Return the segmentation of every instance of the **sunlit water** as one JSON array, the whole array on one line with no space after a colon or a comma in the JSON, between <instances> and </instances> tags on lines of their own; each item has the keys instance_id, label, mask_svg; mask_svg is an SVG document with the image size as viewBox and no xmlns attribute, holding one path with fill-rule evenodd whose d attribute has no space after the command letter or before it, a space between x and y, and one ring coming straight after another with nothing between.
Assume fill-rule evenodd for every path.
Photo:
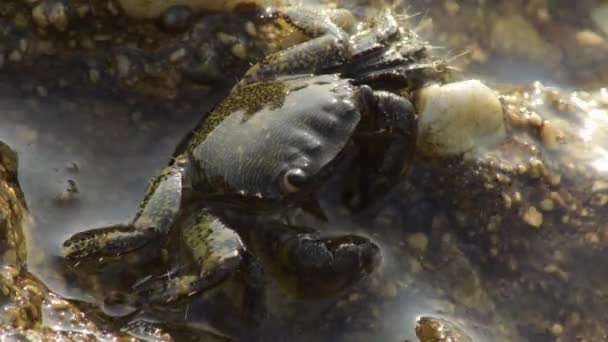
<instances>
[{"instance_id":1,"label":"sunlit water","mask_svg":"<svg viewBox=\"0 0 608 342\"><path fill-rule=\"evenodd\" d=\"M65 279L60 257L61 242L71 235L85 229L130 220L147 183L168 161L176 145L188 130L192 128L215 99L193 104L196 110L184 110L177 114L159 106L150 105L146 99L138 99L128 104L119 98L74 90L49 93L47 97L39 97L34 90L19 85L35 82L36 75L13 75L0 81L0 139L12 146L18 152L20 160L20 181L35 222L28 232L28 269L43 281L52 291L68 298L96 302L99 298ZM388 338L415 340L414 327L416 318L423 314L441 314L443 302L433 304L432 298L420 298L408 296L379 309L385 329L379 334ZM478 72L492 82L526 83L541 79L545 84L568 89L570 85L557 83L548 72L529 63L506 58L495 62ZM608 141L608 113L603 110L590 110L588 118L579 126L572 128L585 140ZM599 143L591 152L589 160L600 172L608 172L608 149ZM398 263L399 254L387 249L384 254L385 262L393 267ZM175 315L182 315L195 325L197 316L205 317L204 313L186 310ZM332 225L341 223L363 229L346 218L332 217ZM71 180L79 191L73 200L68 199ZM303 332L301 340L312 337ZM608 102L608 95L603 89L603 96ZM317 304L321 309L325 304Z\"/></svg>"}]
</instances>

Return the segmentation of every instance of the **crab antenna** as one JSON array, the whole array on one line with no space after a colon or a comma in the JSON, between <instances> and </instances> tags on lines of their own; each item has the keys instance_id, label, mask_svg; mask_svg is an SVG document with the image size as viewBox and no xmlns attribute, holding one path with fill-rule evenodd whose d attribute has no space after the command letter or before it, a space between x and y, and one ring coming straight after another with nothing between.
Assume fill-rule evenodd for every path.
<instances>
[{"instance_id":1,"label":"crab antenna","mask_svg":"<svg viewBox=\"0 0 608 342\"><path fill-rule=\"evenodd\" d=\"M446 67L445 65L445 69L448 70L452 71L463 72L463 69L461 68L447 65Z\"/></svg>"},{"instance_id":2,"label":"crab antenna","mask_svg":"<svg viewBox=\"0 0 608 342\"><path fill-rule=\"evenodd\" d=\"M466 49L460 53L451 57L447 58L446 61L448 64L456 60L472 53L472 49L470 48L468 48Z\"/></svg>"},{"instance_id":3,"label":"crab antenna","mask_svg":"<svg viewBox=\"0 0 608 342\"><path fill-rule=\"evenodd\" d=\"M429 9L425 10L423 15L420 20L417 24L412 30L415 34L419 34L418 33L424 26L426 19L428 18L429 10L427 10Z\"/></svg>"}]
</instances>

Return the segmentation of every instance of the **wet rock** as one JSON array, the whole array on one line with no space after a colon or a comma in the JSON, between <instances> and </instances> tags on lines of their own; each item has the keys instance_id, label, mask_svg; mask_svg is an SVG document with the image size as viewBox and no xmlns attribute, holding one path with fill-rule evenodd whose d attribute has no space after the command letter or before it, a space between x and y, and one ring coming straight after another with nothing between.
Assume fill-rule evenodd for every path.
<instances>
[{"instance_id":1,"label":"wet rock","mask_svg":"<svg viewBox=\"0 0 608 342\"><path fill-rule=\"evenodd\" d=\"M452 322L443 318L431 317L420 317L416 323L416 335L420 342L472 342L473 340L460 328Z\"/></svg>"},{"instance_id":2,"label":"wet rock","mask_svg":"<svg viewBox=\"0 0 608 342\"><path fill-rule=\"evenodd\" d=\"M496 17L493 21L490 37L491 47L497 51L506 55L515 56L544 64L553 65L558 65L561 61L561 51L555 48L546 42L540 34L523 16L517 15L510 16Z\"/></svg>"},{"instance_id":3,"label":"wet rock","mask_svg":"<svg viewBox=\"0 0 608 342\"><path fill-rule=\"evenodd\" d=\"M608 36L608 3L601 3L595 8L591 11L591 18L596 26L604 33L604 35Z\"/></svg>"},{"instance_id":4,"label":"wet rock","mask_svg":"<svg viewBox=\"0 0 608 342\"><path fill-rule=\"evenodd\" d=\"M501 94L506 121L507 138L483 156L428 158L413 167L410 182L420 187L419 191L446 207L453 223L448 225L457 237L452 244L463 246L465 257L441 252L443 262L455 265L440 271L450 275L447 279L458 279L449 285L451 297L473 308L486 307L488 312L494 311L492 306L483 305L476 293L483 289L498 312L507 315L506 321L513 323L525 338L537 336L551 337L554 322L563 326L554 331L563 341L583 337L589 340L604 339L606 328L603 305L597 302L597 295L606 291L606 270L602 255L606 242L603 228L607 219L604 200L590 200L606 192L606 173L605 136L602 132L606 106L601 104L600 97L579 92L560 95L539 85ZM560 137L554 145L553 133L542 132L543 124L551 118ZM589 321L577 319L579 326L571 327L565 318L575 310ZM496 177L497 173L505 174L511 181L502 183ZM592 134L583 132L586 126L598 129ZM409 188L406 196L414 196L417 192ZM549 152L546 148L548 140L553 147ZM429 239L431 246L436 239L431 235ZM438 248L430 247L436 255Z\"/></svg>"}]
</instances>

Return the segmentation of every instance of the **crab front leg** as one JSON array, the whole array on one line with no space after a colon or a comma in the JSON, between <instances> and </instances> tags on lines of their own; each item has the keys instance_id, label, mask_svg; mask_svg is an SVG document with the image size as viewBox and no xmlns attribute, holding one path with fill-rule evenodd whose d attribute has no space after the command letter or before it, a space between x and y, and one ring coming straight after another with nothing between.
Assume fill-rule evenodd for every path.
<instances>
[{"instance_id":1,"label":"crab front leg","mask_svg":"<svg viewBox=\"0 0 608 342\"><path fill-rule=\"evenodd\" d=\"M349 35L341 28L325 13L315 11L311 8L295 6L297 7L267 8L261 19L272 19L281 18L311 39L270 55L249 69L240 83L242 85L258 81L273 79L280 76L303 74L316 74L324 70L334 68L344 63L350 55L350 46ZM343 14L343 17L351 14Z\"/></svg>"},{"instance_id":2,"label":"crab front leg","mask_svg":"<svg viewBox=\"0 0 608 342\"><path fill-rule=\"evenodd\" d=\"M376 170L367 170L374 175L374 179L370 181L371 185L369 194L372 198L389 190L391 184L395 182L408 170L408 161L412 159L416 147L417 125L417 117L414 107L408 99L387 91L374 91L368 86L359 86L359 107L362 117L359 132L359 138L365 140L372 140L376 138L384 142L382 158L376 166ZM378 149L373 146L367 146L369 154L374 156L378 155Z\"/></svg>"},{"instance_id":3,"label":"crab front leg","mask_svg":"<svg viewBox=\"0 0 608 342\"><path fill-rule=\"evenodd\" d=\"M238 234L227 225L217 216L206 210L202 210L198 213L189 217L184 221L181 233L182 241L190 256L195 266L194 272L190 273L185 272L178 275L158 278L138 285L135 290L135 301L156 304L168 303L200 292L215 286L226 278L241 266L244 258L245 248Z\"/></svg>"},{"instance_id":4,"label":"crab front leg","mask_svg":"<svg viewBox=\"0 0 608 342\"><path fill-rule=\"evenodd\" d=\"M380 248L373 242L367 238L355 235L349 235L330 237L321 237L318 231L311 228L292 226L276 222L266 223L252 231L250 237L255 254L262 257L274 272L281 284L297 297L310 298L320 298L334 294L352 285L375 270L382 259Z\"/></svg>"},{"instance_id":5,"label":"crab front leg","mask_svg":"<svg viewBox=\"0 0 608 342\"><path fill-rule=\"evenodd\" d=\"M185 164L185 158L178 158L175 163L165 168L157 179L150 184L143 201L134 220L128 224L121 224L84 231L73 235L63 243L63 253L66 259L77 259L108 256L117 256L135 250L160 237L165 235L173 224L181 206L186 171Z\"/></svg>"}]
</instances>

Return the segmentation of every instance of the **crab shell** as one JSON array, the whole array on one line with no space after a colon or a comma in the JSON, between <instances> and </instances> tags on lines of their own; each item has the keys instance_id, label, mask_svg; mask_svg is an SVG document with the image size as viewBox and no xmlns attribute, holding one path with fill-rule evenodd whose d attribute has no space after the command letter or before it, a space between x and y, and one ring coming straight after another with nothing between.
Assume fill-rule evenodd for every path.
<instances>
[{"instance_id":1,"label":"crab shell","mask_svg":"<svg viewBox=\"0 0 608 342\"><path fill-rule=\"evenodd\" d=\"M351 85L349 80L343 79L336 75L324 75L315 77L303 77L257 83L238 88L210 114L205 123L196 133L189 149L196 171L195 186L202 185L216 190L272 199L278 199L301 188L320 175L332 161L336 160L349 142L361 119L361 114L357 107L357 87ZM286 175L295 175L290 181Z\"/></svg>"}]
</instances>

